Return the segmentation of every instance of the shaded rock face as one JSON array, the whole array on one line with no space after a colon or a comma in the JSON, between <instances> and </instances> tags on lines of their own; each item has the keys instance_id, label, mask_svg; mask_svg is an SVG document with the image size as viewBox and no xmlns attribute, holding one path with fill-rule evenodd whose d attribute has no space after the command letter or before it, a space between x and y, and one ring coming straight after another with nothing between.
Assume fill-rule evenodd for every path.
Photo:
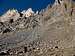
<instances>
[{"instance_id":1,"label":"shaded rock face","mask_svg":"<svg viewBox=\"0 0 75 56\"><path fill-rule=\"evenodd\" d=\"M0 55L4 55L3 54L5 55L14 56L18 55L16 56L74 56L75 54L75 42L74 44L75 40L75 2L74 2L71 0L55 0L60 4L56 5L58 4L55 5L55 4L52 6L47 7L46 10L44 10L38 13L39 12L35 13L37 14L33 13L34 14L33 16L25 17L25 15L21 13L17 13L20 15L17 20L14 21L15 18L12 17L7 20L9 21L0 22ZM62 1L63 1L63 3L59 2ZM5 52L3 51L8 50ZM4 19L6 19L5 17ZM9 20L10 19L12 20Z\"/></svg>"},{"instance_id":2,"label":"shaded rock face","mask_svg":"<svg viewBox=\"0 0 75 56\"><path fill-rule=\"evenodd\" d=\"M75 0L72 0L74 1L75 1Z\"/></svg>"}]
</instances>

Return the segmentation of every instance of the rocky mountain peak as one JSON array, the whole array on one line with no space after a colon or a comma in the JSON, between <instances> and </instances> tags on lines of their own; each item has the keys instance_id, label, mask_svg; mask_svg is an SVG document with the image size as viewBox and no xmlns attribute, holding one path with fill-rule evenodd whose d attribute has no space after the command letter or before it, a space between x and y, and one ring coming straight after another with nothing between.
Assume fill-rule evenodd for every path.
<instances>
[{"instance_id":1,"label":"rocky mountain peak","mask_svg":"<svg viewBox=\"0 0 75 56\"><path fill-rule=\"evenodd\" d=\"M20 14L24 15L22 16L24 17L28 17L32 16L36 14L38 14L38 10L35 14L34 11L33 12L32 8L27 9L29 10L24 10L21 12L20 13L15 9L10 10L10 9L3 15L0 17L0 22L10 21L8 20L13 19L15 22L19 17L20 19Z\"/></svg>"},{"instance_id":2,"label":"rocky mountain peak","mask_svg":"<svg viewBox=\"0 0 75 56\"><path fill-rule=\"evenodd\" d=\"M7 13L6 13L0 17L0 56L12 56L10 55L15 56L26 56L24 55L29 56L75 56L75 2L74 2L71 0L56 0L54 4L52 6L50 5L45 9L44 9L39 12L37 10L36 14L30 7L28 10L23 10L22 12L18 12L18 11L14 9L12 10L8 10Z\"/></svg>"},{"instance_id":3,"label":"rocky mountain peak","mask_svg":"<svg viewBox=\"0 0 75 56\"><path fill-rule=\"evenodd\" d=\"M21 12L23 15L23 16L28 17L33 16L31 15L35 13L34 12L31 7L30 9L29 7L29 9L25 11L25 10Z\"/></svg>"},{"instance_id":4,"label":"rocky mountain peak","mask_svg":"<svg viewBox=\"0 0 75 56\"><path fill-rule=\"evenodd\" d=\"M53 4L57 5L63 3L63 0L55 0L55 3Z\"/></svg>"},{"instance_id":5,"label":"rocky mountain peak","mask_svg":"<svg viewBox=\"0 0 75 56\"><path fill-rule=\"evenodd\" d=\"M2 22L9 21L11 19L15 20L14 21L18 19L20 15L19 14L17 10L13 9L11 10L9 9L5 14L0 17L0 21Z\"/></svg>"}]
</instances>

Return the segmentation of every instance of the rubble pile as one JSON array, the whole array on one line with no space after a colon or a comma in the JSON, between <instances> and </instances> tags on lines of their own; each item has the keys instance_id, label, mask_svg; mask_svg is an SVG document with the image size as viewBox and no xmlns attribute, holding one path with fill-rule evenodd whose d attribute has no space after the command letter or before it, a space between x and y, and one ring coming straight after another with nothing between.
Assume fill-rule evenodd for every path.
<instances>
[{"instance_id":1,"label":"rubble pile","mask_svg":"<svg viewBox=\"0 0 75 56\"><path fill-rule=\"evenodd\" d=\"M75 40L75 2L72 0L55 0L55 3L52 5L48 5L48 7L44 9L39 12L38 11L34 12L30 7L28 10L23 10L22 12L18 12L18 11L14 9L10 10L7 11L4 15L0 16L0 56L4 55L11 56L75 56L75 42L74 44Z\"/></svg>"}]
</instances>

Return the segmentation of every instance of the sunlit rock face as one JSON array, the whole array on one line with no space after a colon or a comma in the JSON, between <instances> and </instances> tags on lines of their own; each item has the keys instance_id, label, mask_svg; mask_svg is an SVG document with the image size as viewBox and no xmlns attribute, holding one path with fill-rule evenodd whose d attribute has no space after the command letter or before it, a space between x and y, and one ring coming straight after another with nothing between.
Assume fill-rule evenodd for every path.
<instances>
[{"instance_id":1,"label":"sunlit rock face","mask_svg":"<svg viewBox=\"0 0 75 56\"><path fill-rule=\"evenodd\" d=\"M50 6L45 10L44 8L39 14L38 10L35 14L34 11L33 12L31 8L27 9L29 10L24 10L20 13L24 16L20 17L22 16L18 16L21 18L17 18L20 20L16 20L16 21L12 23L3 21L1 22L0 23L0 45L2 46L1 49L2 50L6 50L6 49L10 51L9 53L12 55L14 56L14 54L20 56L20 55L21 54L21 56L25 56L23 55L32 56L39 56L37 55L42 56L75 56L75 3L73 2L71 1L73 0L63 0L62 4L60 1L62 0L56 0L57 4L56 5L54 4L51 8ZM19 11L13 10L12 10L10 11L9 12L4 14L1 18L2 21L2 19L8 21L12 18L15 19L13 15L15 15L16 18L18 14L21 14L17 12ZM12 54L11 54L11 50L12 52ZM4 16L5 14L5 18ZM8 49L12 49L10 50ZM0 53L1 55L1 51ZM21 53L19 54L17 53ZM26 54L30 54L28 55ZM35 15L36 14L38 15ZM21 48L18 48L19 47Z\"/></svg>"},{"instance_id":2,"label":"sunlit rock face","mask_svg":"<svg viewBox=\"0 0 75 56\"><path fill-rule=\"evenodd\" d=\"M54 5L58 5L63 3L65 1L61 0L55 0L55 1Z\"/></svg>"},{"instance_id":3,"label":"sunlit rock face","mask_svg":"<svg viewBox=\"0 0 75 56\"><path fill-rule=\"evenodd\" d=\"M13 10L8 10L5 14L0 17L0 20L1 22L10 21L10 19L13 19L13 21L16 21L20 16L19 12L15 9L11 9ZM33 15L38 13L39 12L36 13L35 14L33 10L32 12L32 8L27 9L29 10L24 10L20 13L23 14L23 17L28 17L33 16Z\"/></svg>"},{"instance_id":4,"label":"sunlit rock face","mask_svg":"<svg viewBox=\"0 0 75 56\"><path fill-rule=\"evenodd\" d=\"M5 14L0 17L0 21L2 22L9 21L11 19L13 19L13 21L16 21L19 17L20 16L17 10L13 9L12 10L8 10Z\"/></svg>"},{"instance_id":5,"label":"sunlit rock face","mask_svg":"<svg viewBox=\"0 0 75 56\"><path fill-rule=\"evenodd\" d=\"M29 8L26 12L25 10L20 13L23 13L23 16L28 17L32 16L34 13L34 11L32 11L32 8Z\"/></svg>"}]
</instances>

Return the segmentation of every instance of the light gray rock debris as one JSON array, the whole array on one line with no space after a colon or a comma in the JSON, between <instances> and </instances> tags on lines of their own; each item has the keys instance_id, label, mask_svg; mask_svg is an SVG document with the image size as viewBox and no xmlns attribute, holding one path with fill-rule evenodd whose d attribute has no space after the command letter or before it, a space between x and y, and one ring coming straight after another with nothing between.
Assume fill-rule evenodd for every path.
<instances>
[{"instance_id":1,"label":"light gray rock debris","mask_svg":"<svg viewBox=\"0 0 75 56\"><path fill-rule=\"evenodd\" d=\"M18 12L17 10L13 9L14 10L9 10L8 12L1 16L0 17L0 34L1 32L0 37L0 56L4 55L9 56L75 56L75 2L74 2L71 0L56 0L53 6L49 6L45 9L44 9L39 12L34 13L34 11L30 8L27 10L21 11L23 12Z\"/></svg>"}]
</instances>

